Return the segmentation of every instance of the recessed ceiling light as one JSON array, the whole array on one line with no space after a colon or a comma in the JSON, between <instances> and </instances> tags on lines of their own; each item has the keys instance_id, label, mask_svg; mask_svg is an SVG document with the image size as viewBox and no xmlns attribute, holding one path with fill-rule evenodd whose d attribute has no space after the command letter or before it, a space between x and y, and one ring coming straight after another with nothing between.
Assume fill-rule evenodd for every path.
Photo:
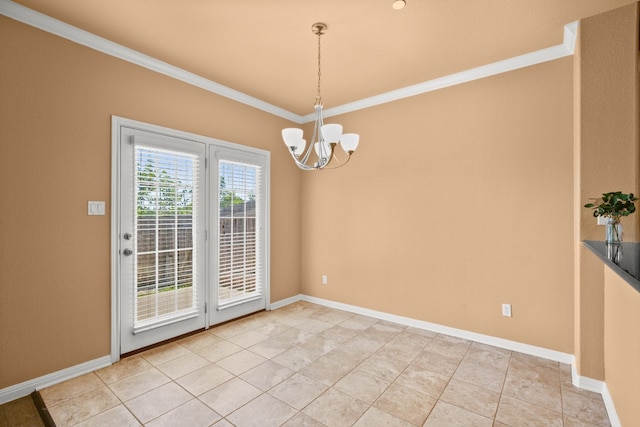
<instances>
[{"instance_id":1,"label":"recessed ceiling light","mask_svg":"<svg viewBox=\"0 0 640 427\"><path fill-rule=\"evenodd\" d=\"M393 9L398 10L399 10L403 9L406 5L406 4L405 0L395 0L392 4Z\"/></svg>"}]
</instances>

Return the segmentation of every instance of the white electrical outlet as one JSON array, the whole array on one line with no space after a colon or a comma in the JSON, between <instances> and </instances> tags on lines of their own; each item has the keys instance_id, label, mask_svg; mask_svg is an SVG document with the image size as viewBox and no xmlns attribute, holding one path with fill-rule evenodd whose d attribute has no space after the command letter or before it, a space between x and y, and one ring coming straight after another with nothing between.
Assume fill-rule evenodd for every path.
<instances>
[{"instance_id":1,"label":"white electrical outlet","mask_svg":"<svg viewBox=\"0 0 640 427\"><path fill-rule=\"evenodd\" d=\"M502 315L506 317L512 317L512 313L511 304L502 304Z\"/></svg>"},{"instance_id":2,"label":"white electrical outlet","mask_svg":"<svg viewBox=\"0 0 640 427\"><path fill-rule=\"evenodd\" d=\"M328 283L328 276L326 275L322 275L322 283L323 285L327 285Z\"/></svg>"},{"instance_id":3,"label":"white electrical outlet","mask_svg":"<svg viewBox=\"0 0 640 427\"><path fill-rule=\"evenodd\" d=\"M601 216L598 216L597 219L597 225L606 225L608 223L609 219L609 218Z\"/></svg>"}]
</instances>

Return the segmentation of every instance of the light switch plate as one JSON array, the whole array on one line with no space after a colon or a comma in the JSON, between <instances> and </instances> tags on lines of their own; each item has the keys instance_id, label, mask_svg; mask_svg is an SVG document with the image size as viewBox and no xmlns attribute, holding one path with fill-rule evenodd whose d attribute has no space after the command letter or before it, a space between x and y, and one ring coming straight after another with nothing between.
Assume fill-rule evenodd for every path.
<instances>
[{"instance_id":1,"label":"light switch plate","mask_svg":"<svg viewBox=\"0 0 640 427\"><path fill-rule=\"evenodd\" d=\"M606 225L609 218L600 216L598 217L597 218L597 225Z\"/></svg>"},{"instance_id":2,"label":"light switch plate","mask_svg":"<svg viewBox=\"0 0 640 427\"><path fill-rule=\"evenodd\" d=\"M105 215L105 202L103 201L88 201L88 215Z\"/></svg>"}]
</instances>

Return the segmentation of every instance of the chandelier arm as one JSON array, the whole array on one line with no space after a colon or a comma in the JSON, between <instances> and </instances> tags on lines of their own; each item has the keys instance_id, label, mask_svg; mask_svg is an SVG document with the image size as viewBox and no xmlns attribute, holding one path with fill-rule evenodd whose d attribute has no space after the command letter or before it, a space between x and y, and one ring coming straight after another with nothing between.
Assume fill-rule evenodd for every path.
<instances>
[{"instance_id":1,"label":"chandelier arm","mask_svg":"<svg viewBox=\"0 0 640 427\"><path fill-rule=\"evenodd\" d=\"M293 150L290 151L290 152L295 163L300 169L307 171L314 170L318 169L318 168L311 166L307 165L305 162L301 162L296 156Z\"/></svg>"},{"instance_id":2,"label":"chandelier arm","mask_svg":"<svg viewBox=\"0 0 640 427\"><path fill-rule=\"evenodd\" d=\"M338 165L330 167L325 168L327 169L332 170L334 169L337 169L345 165L350 161L351 157L351 153L349 153L347 159L343 162L345 163L339 162L339 164ZM338 160L337 156L335 156L336 158L336 160Z\"/></svg>"}]
</instances>

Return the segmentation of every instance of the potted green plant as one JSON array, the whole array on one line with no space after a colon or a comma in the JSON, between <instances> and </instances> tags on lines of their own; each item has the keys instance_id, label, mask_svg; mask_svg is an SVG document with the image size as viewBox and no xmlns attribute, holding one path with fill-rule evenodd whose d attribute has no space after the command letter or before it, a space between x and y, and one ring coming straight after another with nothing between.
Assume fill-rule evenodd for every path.
<instances>
[{"instance_id":1,"label":"potted green plant","mask_svg":"<svg viewBox=\"0 0 640 427\"><path fill-rule=\"evenodd\" d=\"M621 218L632 214L636 210L634 202L639 199L632 193L627 194L619 191L613 192L603 193L601 198L592 198L593 202L585 204L584 207L593 209L593 217L603 217L607 219L606 226L606 243L611 244L621 244L623 239Z\"/></svg>"}]
</instances>

